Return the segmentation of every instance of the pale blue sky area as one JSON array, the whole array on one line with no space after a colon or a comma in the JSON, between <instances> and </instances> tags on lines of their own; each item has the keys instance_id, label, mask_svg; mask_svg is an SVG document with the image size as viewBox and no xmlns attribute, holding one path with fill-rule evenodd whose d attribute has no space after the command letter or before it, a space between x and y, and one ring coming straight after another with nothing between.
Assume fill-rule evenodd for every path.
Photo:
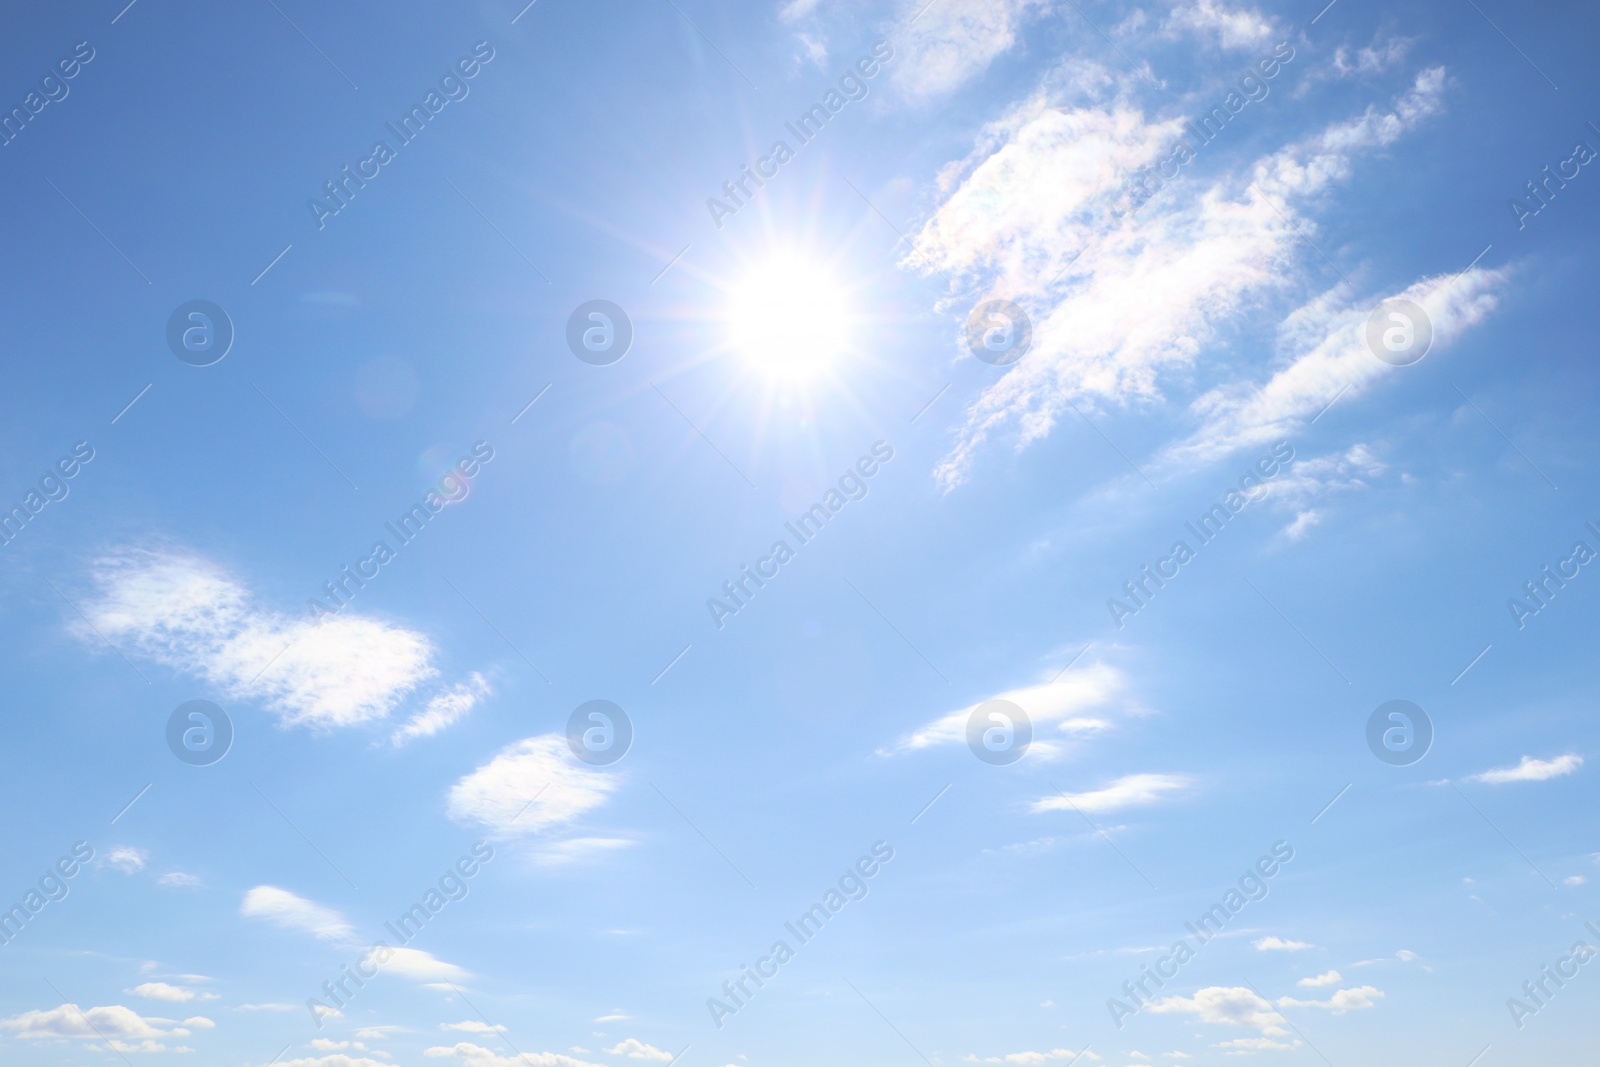
<instances>
[{"instance_id":1,"label":"pale blue sky area","mask_svg":"<svg viewBox=\"0 0 1600 1067\"><path fill-rule=\"evenodd\" d=\"M1314 1064L1464 1067L1581 1062L1600 995L1594 636L1600 604L1591 238L1600 219L1600 19L1584 4L1052 0L495 2L460 5L98 2L7 13L0 44L4 387L0 392L0 684L10 703L0 765L0 1063L83 1065L691 1067Z\"/></svg>"}]
</instances>

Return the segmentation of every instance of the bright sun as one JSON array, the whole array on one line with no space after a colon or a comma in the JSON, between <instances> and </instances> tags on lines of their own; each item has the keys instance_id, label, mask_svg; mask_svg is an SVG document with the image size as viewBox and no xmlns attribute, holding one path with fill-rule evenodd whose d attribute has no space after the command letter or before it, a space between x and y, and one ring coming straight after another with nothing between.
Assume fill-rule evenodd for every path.
<instances>
[{"instance_id":1,"label":"bright sun","mask_svg":"<svg viewBox=\"0 0 1600 1067\"><path fill-rule=\"evenodd\" d=\"M737 353L763 369L787 377L808 377L830 364L848 345L851 316L847 291L834 280L826 267L798 257L781 255L752 268L748 274L730 287L727 314L731 345Z\"/></svg>"}]
</instances>

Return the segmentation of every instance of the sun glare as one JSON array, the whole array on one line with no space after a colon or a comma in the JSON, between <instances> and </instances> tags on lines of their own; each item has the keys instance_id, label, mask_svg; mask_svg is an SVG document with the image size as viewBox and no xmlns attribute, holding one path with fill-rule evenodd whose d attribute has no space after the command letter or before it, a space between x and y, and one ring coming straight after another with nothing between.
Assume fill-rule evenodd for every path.
<instances>
[{"instance_id":1,"label":"sun glare","mask_svg":"<svg viewBox=\"0 0 1600 1067\"><path fill-rule=\"evenodd\" d=\"M806 377L821 371L842 353L848 344L851 319L848 295L824 266L798 257L776 257L751 269L747 275L730 287L727 317L732 349L756 366L787 377Z\"/></svg>"}]
</instances>

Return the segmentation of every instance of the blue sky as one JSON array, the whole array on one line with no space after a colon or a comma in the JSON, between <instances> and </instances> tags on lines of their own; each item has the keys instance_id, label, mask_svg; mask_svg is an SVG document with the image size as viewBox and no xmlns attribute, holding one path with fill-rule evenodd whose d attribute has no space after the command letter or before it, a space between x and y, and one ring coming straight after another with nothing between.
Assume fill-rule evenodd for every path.
<instances>
[{"instance_id":1,"label":"blue sky","mask_svg":"<svg viewBox=\"0 0 1600 1067\"><path fill-rule=\"evenodd\" d=\"M1589 322L1600 127L1595 12L1573 4L1038 0L471 5L417 9L122 2L9 14L2 43L6 389L0 391L4 685L0 1057L5 1063L777 1067L806 1064L1498 1064L1566 1062L1587 1045L1600 979L1593 661L1600 540Z\"/></svg>"}]
</instances>

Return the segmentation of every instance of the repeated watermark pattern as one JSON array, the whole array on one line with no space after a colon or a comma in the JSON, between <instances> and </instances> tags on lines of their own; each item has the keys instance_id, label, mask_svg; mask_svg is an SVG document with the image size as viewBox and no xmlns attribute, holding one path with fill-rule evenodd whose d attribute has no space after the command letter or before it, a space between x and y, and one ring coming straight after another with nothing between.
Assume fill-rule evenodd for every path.
<instances>
[{"instance_id":1,"label":"repeated watermark pattern","mask_svg":"<svg viewBox=\"0 0 1600 1067\"><path fill-rule=\"evenodd\" d=\"M1382 10L1349 2L920 0L439 5L382 11L274 0L246 11L117 1L17 9L0 105L11 258L0 515L11 725L0 758L14 881L0 904L0 1040L8 1063L160 1060L324 1067L874 1062L1008 1064L1208 1063L1282 1052L1342 1065L1361 1048L1469 1067L1581 1057L1597 876L1588 644L1595 612L1590 316L1600 79L1582 58L1596 15L1585 7ZM472 252L494 235L452 214L457 195L540 279ZM1263 640L1303 641L1322 663L1257 654ZM1220 890L1199 870L1255 856ZM1101 440L1138 479L1096 472ZM1058 432L1069 408L1102 440Z\"/></svg>"},{"instance_id":2,"label":"repeated watermark pattern","mask_svg":"<svg viewBox=\"0 0 1600 1067\"><path fill-rule=\"evenodd\" d=\"M722 595L708 598L705 604L716 629L723 630L727 619L750 605L759 591L781 574L784 566L796 558L798 549L810 543L850 502L863 500L869 493L869 482L895 455L893 447L883 440L879 440L837 479L836 486L828 489L818 501L796 518L783 524L788 537L774 541L767 553L756 560L753 571L750 564L741 565L738 576L723 582Z\"/></svg>"},{"instance_id":3,"label":"repeated watermark pattern","mask_svg":"<svg viewBox=\"0 0 1600 1067\"><path fill-rule=\"evenodd\" d=\"M816 937L828 923L851 903L864 900L870 892L870 883L895 856L894 847L883 839L873 843L870 852L862 855L813 903L796 917L783 923L784 936L776 939L754 965L741 965L737 977L726 980L721 987L721 995L706 998L706 1008L712 1021L719 1030L725 1025L727 1019L747 1007L767 982L777 977L783 966L794 959L798 950Z\"/></svg>"}]
</instances>

